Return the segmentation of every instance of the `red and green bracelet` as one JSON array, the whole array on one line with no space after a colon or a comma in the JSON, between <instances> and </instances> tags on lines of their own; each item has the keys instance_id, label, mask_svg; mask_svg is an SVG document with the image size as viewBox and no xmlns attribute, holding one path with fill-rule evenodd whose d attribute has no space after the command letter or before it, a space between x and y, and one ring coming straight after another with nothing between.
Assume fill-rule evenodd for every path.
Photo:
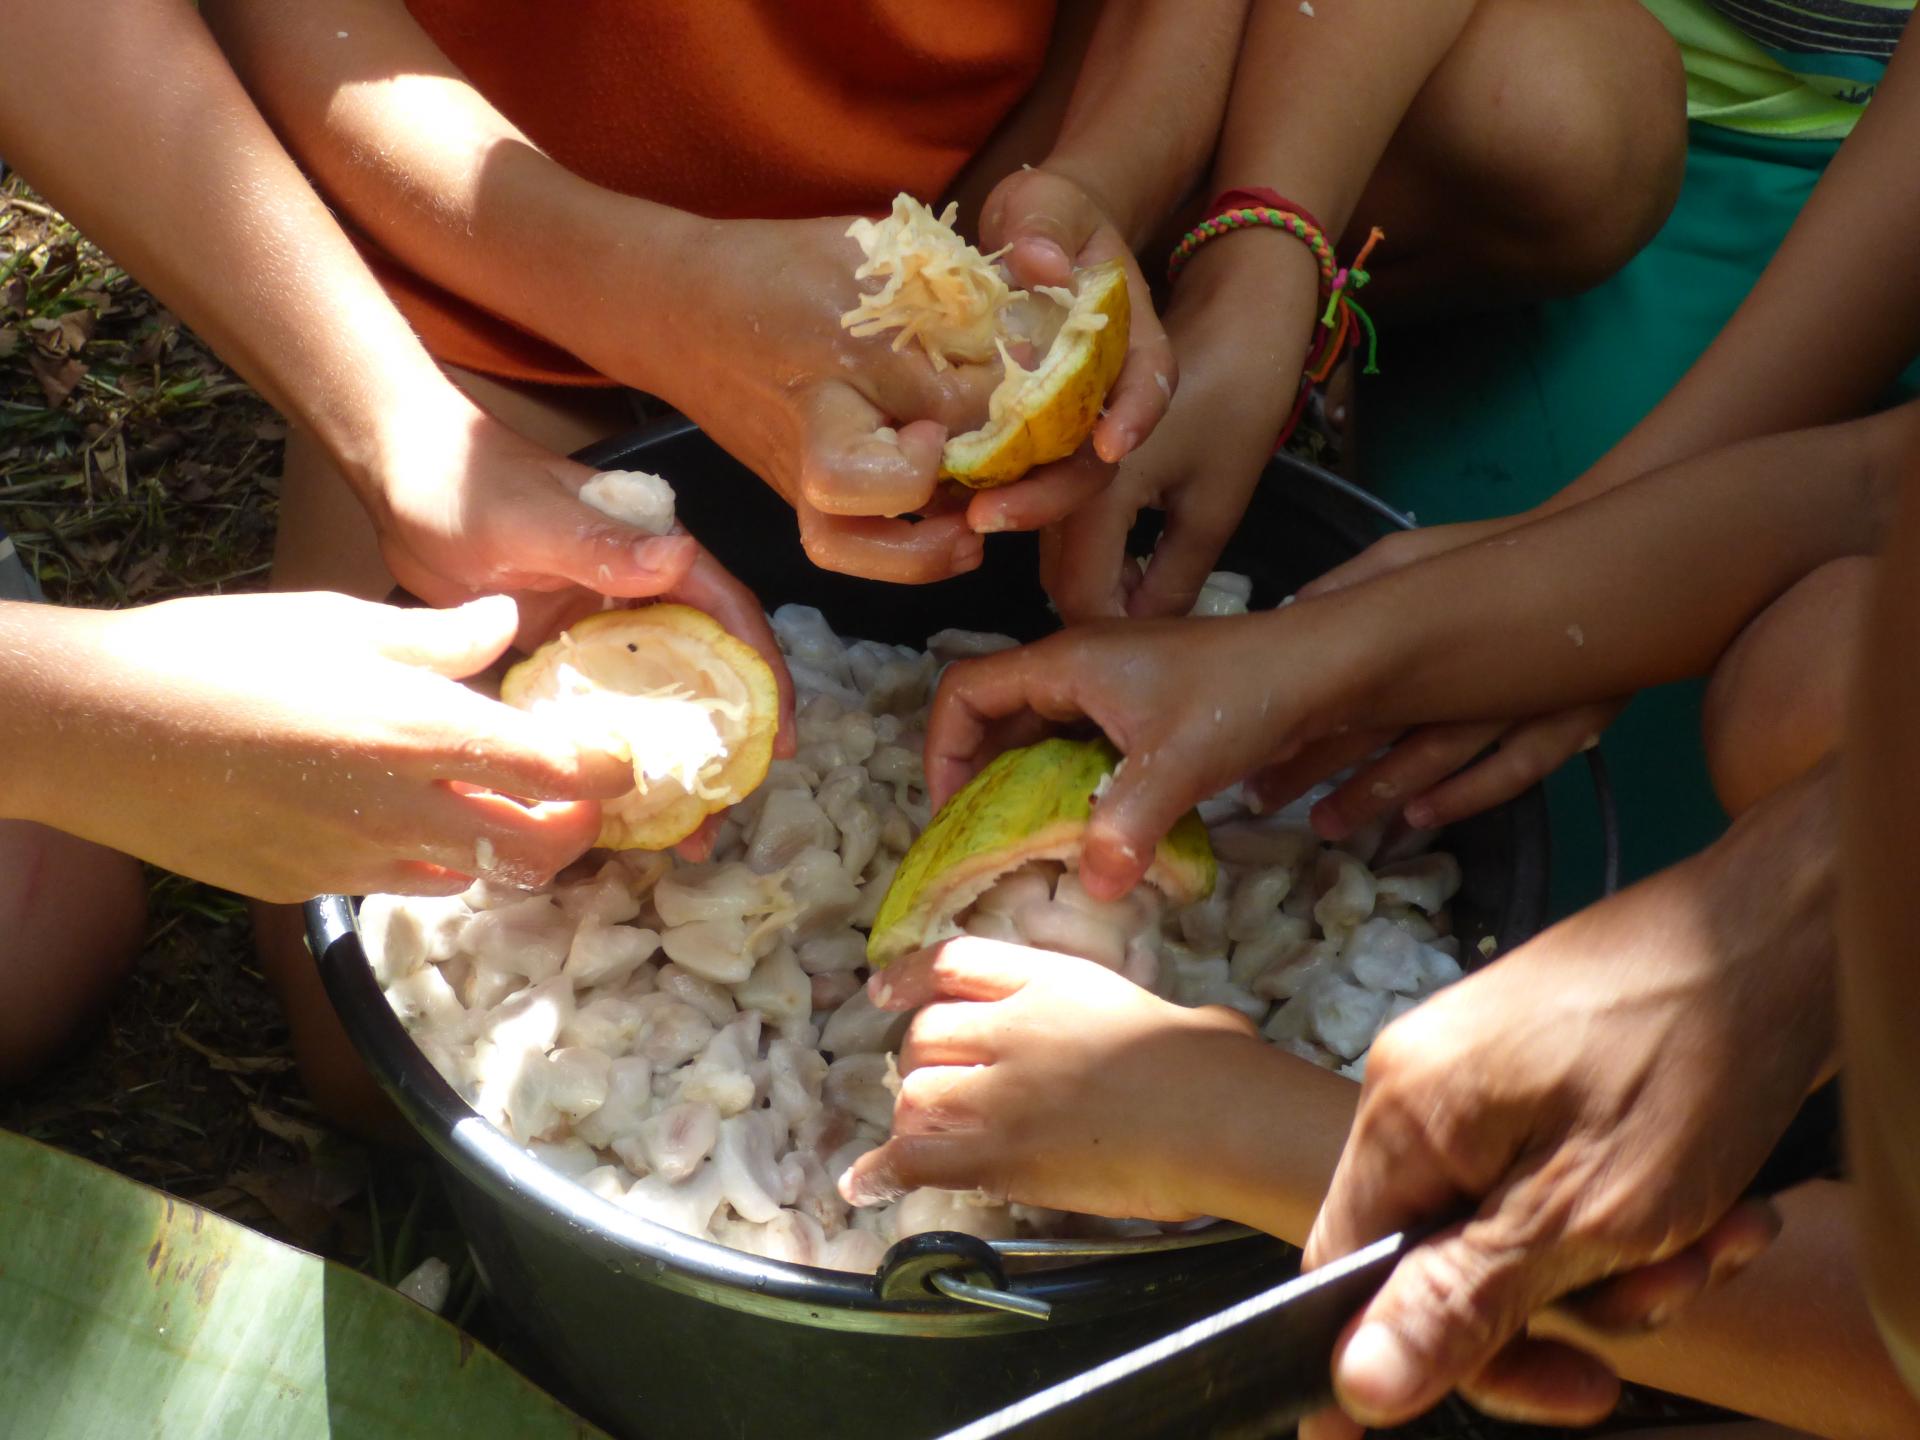
<instances>
[{"instance_id":1,"label":"red and green bracelet","mask_svg":"<svg viewBox=\"0 0 1920 1440\"><path fill-rule=\"evenodd\" d=\"M1310 211L1263 187L1226 191L1214 201L1208 217L1182 238L1169 257L1168 278L1172 283L1196 251L1207 242L1241 229L1270 228L1289 234L1308 247L1320 269L1319 291L1325 304L1305 363L1301 392L1281 437L1282 445L1297 423L1312 385L1324 382L1345 352L1358 346L1364 332L1367 350L1363 374L1377 374L1377 336L1372 321L1353 295L1371 279L1363 265L1385 233L1375 226L1351 265L1340 267L1333 246Z\"/></svg>"}]
</instances>

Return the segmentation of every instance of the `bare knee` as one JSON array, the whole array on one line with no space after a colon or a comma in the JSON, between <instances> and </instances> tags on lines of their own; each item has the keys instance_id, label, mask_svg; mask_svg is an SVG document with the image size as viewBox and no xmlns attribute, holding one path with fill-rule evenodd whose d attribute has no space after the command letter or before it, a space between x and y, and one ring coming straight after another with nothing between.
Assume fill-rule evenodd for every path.
<instances>
[{"instance_id":1,"label":"bare knee","mask_svg":"<svg viewBox=\"0 0 1920 1440\"><path fill-rule=\"evenodd\" d=\"M143 872L133 858L49 828L18 821L0 821L0 1085L21 1081L58 1054L98 1012L137 954L145 926L146 896Z\"/></svg>"},{"instance_id":2,"label":"bare knee","mask_svg":"<svg viewBox=\"0 0 1920 1440\"><path fill-rule=\"evenodd\" d=\"M1635 0L1485 0L1419 102L1429 124L1437 112L1456 152L1447 169L1483 218L1488 242L1517 286L1536 295L1577 292L1605 280L1644 246L1664 222L1679 193L1686 155L1685 80L1677 47L1664 28Z\"/></svg>"},{"instance_id":3,"label":"bare knee","mask_svg":"<svg viewBox=\"0 0 1920 1440\"><path fill-rule=\"evenodd\" d=\"M1820 761L1838 745L1856 648L1856 639L1873 571L1873 561L1857 557L1830 563L1806 577L1750 623L1717 664L1703 706L1703 734L1713 783L1723 806L1735 816Z\"/></svg>"}]
</instances>

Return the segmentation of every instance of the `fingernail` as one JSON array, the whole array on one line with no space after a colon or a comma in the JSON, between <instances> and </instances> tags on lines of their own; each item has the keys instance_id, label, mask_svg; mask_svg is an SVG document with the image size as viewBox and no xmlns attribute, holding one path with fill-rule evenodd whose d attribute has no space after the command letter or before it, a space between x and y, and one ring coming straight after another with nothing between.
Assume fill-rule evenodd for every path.
<instances>
[{"instance_id":1,"label":"fingernail","mask_svg":"<svg viewBox=\"0 0 1920 1440\"><path fill-rule=\"evenodd\" d=\"M657 540L643 540L634 542L630 547L630 554L635 575L659 575L667 573L656 558Z\"/></svg>"},{"instance_id":2,"label":"fingernail","mask_svg":"<svg viewBox=\"0 0 1920 1440\"><path fill-rule=\"evenodd\" d=\"M1715 1285L1732 1278L1757 1260L1769 1245L1770 1238L1756 1238L1745 1243L1730 1245L1716 1256L1710 1268L1708 1284Z\"/></svg>"},{"instance_id":3,"label":"fingernail","mask_svg":"<svg viewBox=\"0 0 1920 1440\"><path fill-rule=\"evenodd\" d=\"M970 528L975 535L983 535L999 533L1011 528L1004 511L993 511L976 520L970 520Z\"/></svg>"},{"instance_id":4,"label":"fingernail","mask_svg":"<svg viewBox=\"0 0 1920 1440\"><path fill-rule=\"evenodd\" d=\"M890 1203L903 1197L906 1192L904 1187L887 1183L872 1176L849 1176L843 1177L840 1188L843 1197L853 1207L865 1207Z\"/></svg>"},{"instance_id":5,"label":"fingernail","mask_svg":"<svg viewBox=\"0 0 1920 1440\"><path fill-rule=\"evenodd\" d=\"M1430 829L1435 827L1435 812L1431 805L1416 801L1404 808L1403 815L1407 824L1417 829Z\"/></svg>"},{"instance_id":6,"label":"fingernail","mask_svg":"<svg viewBox=\"0 0 1920 1440\"><path fill-rule=\"evenodd\" d=\"M891 1005L893 998L893 987L883 974L877 973L870 978L868 985L869 998L876 1007L884 1009Z\"/></svg>"},{"instance_id":7,"label":"fingernail","mask_svg":"<svg viewBox=\"0 0 1920 1440\"><path fill-rule=\"evenodd\" d=\"M1377 1321L1363 1325L1350 1341L1337 1369L1341 1392L1370 1408L1391 1412L1415 1400L1425 1380L1420 1360L1393 1329Z\"/></svg>"}]
</instances>

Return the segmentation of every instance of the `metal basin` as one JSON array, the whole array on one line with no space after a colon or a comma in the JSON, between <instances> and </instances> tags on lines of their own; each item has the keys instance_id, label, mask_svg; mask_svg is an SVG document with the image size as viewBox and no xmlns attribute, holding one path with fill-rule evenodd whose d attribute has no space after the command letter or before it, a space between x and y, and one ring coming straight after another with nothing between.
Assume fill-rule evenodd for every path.
<instances>
[{"instance_id":1,"label":"metal basin","mask_svg":"<svg viewBox=\"0 0 1920 1440\"><path fill-rule=\"evenodd\" d=\"M540 1165L474 1114L417 1051L381 996L364 960L347 898L327 896L308 904L309 939L331 998L373 1074L439 1156L474 1257L493 1295L552 1366L570 1402L620 1436L758 1436L913 1437L934 1435L1273 1283L1293 1269L1297 1255L1281 1242L1228 1227L1172 1250L1122 1240L1086 1263L1013 1273L1007 1287L1052 1306L1046 1321L955 1302L932 1292L886 1299L869 1278L770 1262L667 1230L593 1197ZM818 571L802 555L788 508L690 426L678 423L596 447L580 457L600 466L654 469L674 481L687 525L764 598L818 605L841 634L917 645L949 624L1036 638L1056 627L1038 584L1032 537L997 537L980 572L926 588L887 587ZM1223 566L1254 577L1256 607L1268 606L1405 519L1324 471L1276 459ZM1538 789L1445 835L1466 876L1454 913L1469 957L1484 934L1509 948L1543 926L1549 894L1549 824L1544 796Z\"/></svg>"}]
</instances>

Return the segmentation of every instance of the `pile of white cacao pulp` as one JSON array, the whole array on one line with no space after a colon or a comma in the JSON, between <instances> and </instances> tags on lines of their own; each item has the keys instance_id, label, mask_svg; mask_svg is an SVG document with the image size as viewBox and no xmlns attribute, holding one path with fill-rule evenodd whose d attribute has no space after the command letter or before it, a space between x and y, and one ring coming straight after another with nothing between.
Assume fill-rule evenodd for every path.
<instances>
[{"instance_id":1,"label":"pile of white cacao pulp","mask_svg":"<svg viewBox=\"0 0 1920 1440\"><path fill-rule=\"evenodd\" d=\"M986 1237L1147 1233L1158 1226L1009 1206L979 1195L923 1189L887 1205L853 1211L835 1190L840 1173L889 1134L896 1081L893 1055L910 1017L877 1010L866 995L865 936L902 856L930 818L921 757L928 701L941 663L1013 644L1003 637L947 630L924 651L836 637L817 610L788 605L772 617L800 695L797 756L775 761L762 787L726 816L710 861L686 865L665 854L626 852L585 865L538 892L481 882L452 900L370 896L360 908L360 928L377 981L422 1052L474 1109L546 1164L607 1201L676 1230L782 1262L872 1272L893 1241L928 1230L960 1230ZM1381 1027L1462 972L1447 907L1460 883L1459 865L1412 835L1383 852L1378 827L1335 848L1320 844L1303 821L1319 791L1277 815L1253 816L1232 792L1203 806L1221 873L1208 900L1170 910L1144 889L1118 903L1094 902L1059 864L1035 863L1005 878L959 919L969 932L1084 956L1184 1005L1225 1004L1252 1017L1273 1044L1354 1076ZM1249 588L1239 576L1213 579L1199 609L1214 615L1244 610Z\"/></svg>"}]
</instances>

